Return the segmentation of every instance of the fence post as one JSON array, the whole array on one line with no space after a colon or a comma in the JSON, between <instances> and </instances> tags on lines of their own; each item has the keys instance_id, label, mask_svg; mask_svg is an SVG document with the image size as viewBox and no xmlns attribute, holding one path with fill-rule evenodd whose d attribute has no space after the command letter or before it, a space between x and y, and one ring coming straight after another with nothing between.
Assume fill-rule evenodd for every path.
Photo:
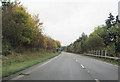
<instances>
[{"instance_id":1,"label":"fence post","mask_svg":"<svg viewBox=\"0 0 120 82\"><path fill-rule=\"evenodd\" d=\"M98 54L100 58L100 50L98 50Z\"/></svg>"},{"instance_id":2,"label":"fence post","mask_svg":"<svg viewBox=\"0 0 120 82\"><path fill-rule=\"evenodd\" d=\"M100 49L100 54L102 57L101 51Z\"/></svg>"},{"instance_id":3,"label":"fence post","mask_svg":"<svg viewBox=\"0 0 120 82\"><path fill-rule=\"evenodd\" d=\"M96 55L99 55L98 50L96 50Z\"/></svg>"},{"instance_id":4,"label":"fence post","mask_svg":"<svg viewBox=\"0 0 120 82\"><path fill-rule=\"evenodd\" d=\"M94 55L94 51L92 49L92 55Z\"/></svg>"},{"instance_id":5,"label":"fence post","mask_svg":"<svg viewBox=\"0 0 120 82\"><path fill-rule=\"evenodd\" d=\"M106 60L107 53L106 49L105 52L105 58Z\"/></svg>"},{"instance_id":6,"label":"fence post","mask_svg":"<svg viewBox=\"0 0 120 82\"><path fill-rule=\"evenodd\" d=\"M95 54L95 49L94 51L94 56Z\"/></svg>"},{"instance_id":7,"label":"fence post","mask_svg":"<svg viewBox=\"0 0 120 82\"><path fill-rule=\"evenodd\" d=\"M105 49L105 58L107 55L107 51Z\"/></svg>"},{"instance_id":8,"label":"fence post","mask_svg":"<svg viewBox=\"0 0 120 82\"><path fill-rule=\"evenodd\" d=\"M98 55L98 50L96 50L96 55Z\"/></svg>"},{"instance_id":9,"label":"fence post","mask_svg":"<svg viewBox=\"0 0 120 82\"><path fill-rule=\"evenodd\" d=\"M97 51L96 49L97 53L97 57L99 54L98 49Z\"/></svg>"},{"instance_id":10,"label":"fence post","mask_svg":"<svg viewBox=\"0 0 120 82\"><path fill-rule=\"evenodd\" d=\"M101 52L102 56L104 56L103 53L103 49Z\"/></svg>"},{"instance_id":11,"label":"fence post","mask_svg":"<svg viewBox=\"0 0 120 82\"><path fill-rule=\"evenodd\" d=\"M99 55L101 58L100 49L99 51Z\"/></svg>"},{"instance_id":12,"label":"fence post","mask_svg":"<svg viewBox=\"0 0 120 82\"><path fill-rule=\"evenodd\" d=\"M97 50L95 50L95 55L97 55L97 52L96 54Z\"/></svg>"}]
</instances>

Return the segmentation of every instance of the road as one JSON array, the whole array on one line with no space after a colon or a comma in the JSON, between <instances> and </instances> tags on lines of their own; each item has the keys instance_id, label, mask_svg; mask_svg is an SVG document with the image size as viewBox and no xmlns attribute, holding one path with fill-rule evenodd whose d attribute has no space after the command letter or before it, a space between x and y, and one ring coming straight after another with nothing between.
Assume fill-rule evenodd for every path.
<instances>
[{"instance_id":1,"label":"road","mask_svg":"<svg viewBox=\"0 0 120 82\"><path fill-rule=\"evenodd\" d=\"M13 77L12 80L96 80L96 82L99 82L99 80L118 80L118 66L110 64L111 63L106 63L102 61L94 59L84 56L77 55L72 53L62 52L60 55L53 58L41 64L36 66L35 68L33 65L32 69L26 70L28 71L23 72L23 74Z\"/></svg>"}]
</instances>

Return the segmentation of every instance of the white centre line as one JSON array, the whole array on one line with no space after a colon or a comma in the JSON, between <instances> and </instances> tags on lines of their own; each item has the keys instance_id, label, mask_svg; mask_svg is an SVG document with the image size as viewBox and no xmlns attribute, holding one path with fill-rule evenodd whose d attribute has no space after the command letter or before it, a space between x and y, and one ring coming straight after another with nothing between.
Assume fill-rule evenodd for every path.
<instances>
[{"instance_id":1,"label":"white centre line","mask_svg":"<svg viewBox=\"0 0 120 82\"><path fill-rule=\"evenodd\" d=\"M81 67L84 69L85 68L81 63Z\"/></svg>"},{"instance_id":2,"label":"white centre line","mask_svg":"<svg viewBox=\"0 0 120 82\"><path fill-rule=\"evenodd\" d=\"M78 61L76 58L76 63Z\"/></svg>"},{"instance_id":3,"label":"white centre line","mask_svg":"<svg viewBox=\"0 0 120 82\"><path fill-rule=\"evenodd\" d=\"M95 79L96 82L101 82L97 79Z\"/></svg>"}]
</instances>

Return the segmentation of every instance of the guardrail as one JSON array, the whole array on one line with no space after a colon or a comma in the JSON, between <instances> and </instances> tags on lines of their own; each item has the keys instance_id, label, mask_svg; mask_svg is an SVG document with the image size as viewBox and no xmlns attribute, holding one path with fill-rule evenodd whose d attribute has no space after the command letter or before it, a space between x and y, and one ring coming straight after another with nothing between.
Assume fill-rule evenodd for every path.
<instances>
[{"instance_id":1,"label":"guardrail","mask_svg":"<svg viewBox=\"0 0 120 82\"><path fill-rule=\"evenodd\" d=\"M93 51L89 51L86 55L98 57L102 58L115 60L120 61L120 58L119 57L115 57L107 56L107 51L105 50L97 50L95 51L94 49Z\"/></svg>"}]
</instances>

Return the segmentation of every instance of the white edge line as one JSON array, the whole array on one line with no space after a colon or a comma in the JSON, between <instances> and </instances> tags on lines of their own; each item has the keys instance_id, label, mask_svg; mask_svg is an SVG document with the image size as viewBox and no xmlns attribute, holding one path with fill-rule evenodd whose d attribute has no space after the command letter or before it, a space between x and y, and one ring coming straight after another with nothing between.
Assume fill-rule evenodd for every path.
<instances>
[{"instance_id":1,"label":"white edge line","mask_svg":"<svg viewBox=\"0 0 120 82\"><path fill-rule=\"evenodd\" d=\"M85 68L81 63L81 67L84 69Z\"/></svg>"},{"instance_id":2,"label":"white edge line","mask_svg":"<svg viewBox=\"0 0 120 82\"><path fill-rule=\"evenodd\" d=\"M27 73L30 73L35 70L43 66L56 59L61 55L54 57L56 58L51 59L48 61L35 68L30 71L25 72ZM17 80L25 76L23 75L19 75L15 77L10 80Z\"/></svg>"}]
</instances>

